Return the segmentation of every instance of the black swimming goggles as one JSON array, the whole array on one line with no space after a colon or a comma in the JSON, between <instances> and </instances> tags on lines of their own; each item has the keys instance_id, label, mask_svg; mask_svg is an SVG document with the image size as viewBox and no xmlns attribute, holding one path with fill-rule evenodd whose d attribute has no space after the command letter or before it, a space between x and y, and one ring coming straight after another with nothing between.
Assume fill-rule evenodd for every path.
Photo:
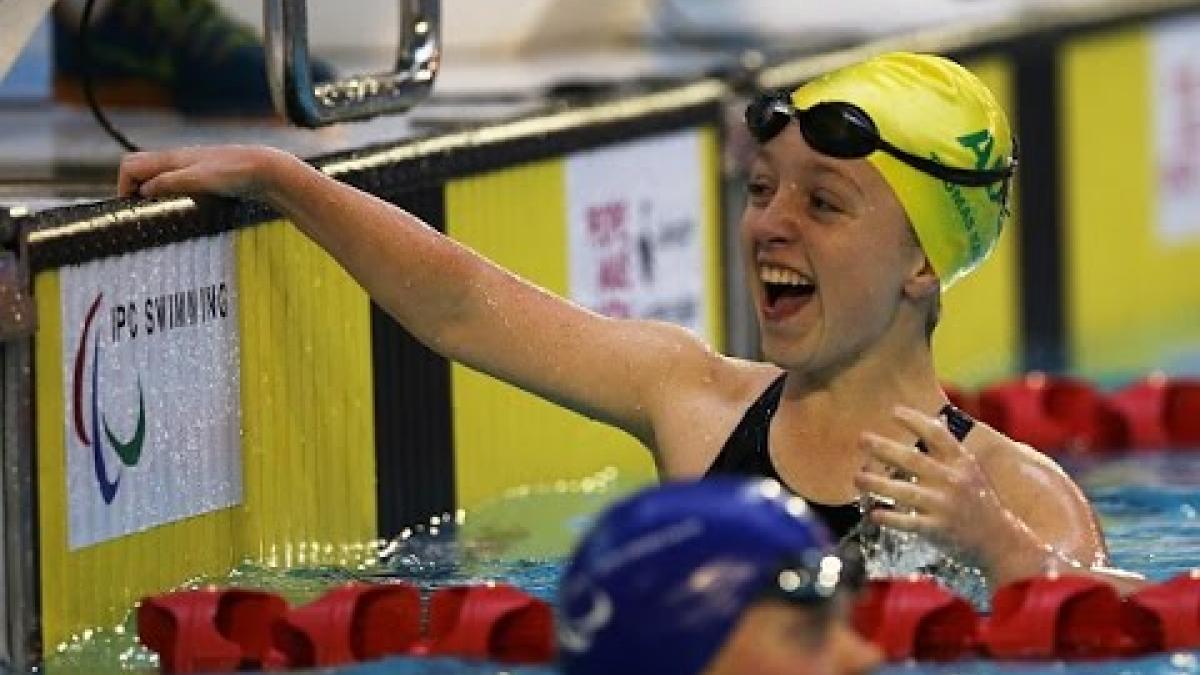
<instances>
[{"instance_id":1,"label":"black swimming goggles","mask_svg":"<svg viewBox=\"0 0 1200 675\"><path fill-rule=\"evenodd\" d=\"M1016 165L1015 156L1006 167L991 169L967 169L947 166L902 150L882 138L875 123L863 109L849 102L821 102L801 111L792 104L790 94L783 90L760 95L746 109L745 117L749 130L759 143L766 143L777 135L794 119L808 145L822 154L839 159L858 159L866 157L876 150L881 150L907 165L946 182L969 187L985 187L1011 178Z\"/></svg>"},{"instance_id":2,"label":"black swimming goggles","mask_svg":"<svg viewBox=\"0 0 1200 675\"><path fill-rule=\"evenodd\" d=\"M773 573L760 593L760 599L769 599L782 601L788 604L812 607L824 605L844 591L855 591L860 589L866 577L862 556L856 552L849 555L843 553L839 555L831 554L822 557L816 565L795 561L786 561Z\"/></svg>"}]
</instances>

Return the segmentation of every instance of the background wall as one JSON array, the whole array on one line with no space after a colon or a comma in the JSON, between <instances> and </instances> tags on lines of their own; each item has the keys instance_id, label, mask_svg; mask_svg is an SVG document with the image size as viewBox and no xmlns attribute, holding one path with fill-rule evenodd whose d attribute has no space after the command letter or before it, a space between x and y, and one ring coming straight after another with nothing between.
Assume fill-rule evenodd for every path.
<instances>
[{"instance_id":1,"label":"background wall","mask_svg":"<svg viewBox=\"0 0 1200 675\"><path fill-rule=\"evenodd\" d=\"M1066 240L1064 268L1066 282L1071 364L1075 370L1095 377L1119 379L1153 368L1200 374L1200 152L1200 20L1194 17L1170 20L1091 36L1066 45L1062 60L1062 114Z\"/></svg>"},{"instance_id":2,"label":"background wall","mask_svg":"<svg viewBox=\"0 0 1200 675\"><path fill-rule=\"evenodd\" d=\"M1019 244L1021 224L1019 216L1019 191L1015 191L1012 206L1013 215L1006 224L995 250L983 265L944 294L942 318L934 337L935 364L944 380L962 386L978 386L1008 375L1020 367L1020 313L1018 287ZM1001 56L969 61L965 64L987 84L1005 110L1014 129L1017 124L1012 61Z\"/></svg>"}]
</instances>

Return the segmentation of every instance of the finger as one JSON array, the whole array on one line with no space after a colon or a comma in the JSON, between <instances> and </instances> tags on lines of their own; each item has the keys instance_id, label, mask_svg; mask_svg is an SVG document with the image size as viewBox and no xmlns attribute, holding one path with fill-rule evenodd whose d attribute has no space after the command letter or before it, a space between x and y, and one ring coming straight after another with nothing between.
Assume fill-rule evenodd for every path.
<instances>
[{"instance_id":1,"label":"finger","mask_svg":"<svg viewBox=\"0 0 1200 675\"><path fill-rule=\"evenodd\" d=\"M891 471L887 465L872 456L868 454L864 459L862 470L870 471L884 475L886 475Z\"/></svg>"},{"instance_id":2,"label":"finger","mask_svg":"<svg viewBox=\"0 0 1200 675\"><path fill-rule=\"evenodd\" d=\"M872 457L890 466L898 469L917 478L931 479L941 476L945 470L937 461L927 456L908 445L901 444L873 433L867 432L861 436L860 441L862 448Z\"/></svg>"},{"instance_id":3,"label":"finger","mask_svg":"<svg viewBox=\"0 0 1200 675\"><path fill-rule=\"evenodd\" d=\"M131 197L137 195L140 182L133 173L126 169L126 163L123 159L118 173L117 190L118 197Z\"/></svg>"},{"instance_id":4,"label":"finger","mask_svg":"<svg viewBox=\"0 0 1200 675\"><path fill-rule=\"evenodd\" d=\"M939 521L933 517L925 514L881 509L873 509L868 516L877 525L903 531L910 532L930 537L937 535L940 531Z\"/></svg>"},{"instance_id":5,"label":"finger","mask_svg":"<svg viewBox=\"0 0 1200 675\"><path fill-rule=\"evenodd\" d=\"M118 193L122 196L133 196L139 193L139 186L159 175L169 171L176 170L186 165L186 154L180 151L165 151L161 152L140 152L127 154L121 161L118 180Z\"/></svg>"},{"instance_id":6,"label":"finger","mask_svg":"<svg viewBox=\"0 0 1200 675\"><path fill-rule=\"evenodd\" d=\"M206 191L201 173L190 168L162 173L142 183L139 188L139 194L145 197L159 197L171 195L194 194Z\"/></svg>"},{"instance_id":7,"label":"finger","mask_svg":"<svg viewBox=\"0 0 1200 675\"><path fill-rule=\"evenodd\" d=\"M119 197L131 197L137 195L140 184L144 181L149 170L147 161L143 156L148 153L131 153L122 158L119 168L117 188Z\"/></svg>"},{"instance_id":8,"label":"finger","mask_svg":"<svg viewBox=\"0 0 1200 675\"><path fill-rule=\"evenodd\" d=\"M966 451L941 420L937 418L928 416L916 410L903 406L897 406L893 412L895 419L915 434L923 441L931 456L943 460L952 460L960 458Z\"/></svg>"},{"instance_id":9,"label":"finger","mask_svg":"<svg viewBox=\"0 0 1200 675\"><path fill-rule=\"evenodd\" d=\"M887 464L869 455L860 469L860 472L876 475L880 477L889 478L896 477L898 474L897 470L891 467Z\"/></svg>"},{"instance_id":10,"label":"finger","mask_svg":"<svg viewBox=\"0 0 1200 675\"><path fill-rule=\"evenodd\" d=\"M943 510L944 500L941 494L926 487L906 481L887 478L868 473L859 473L855 478L855 484L859 489L894 502L895 506L902 509L912 509L922 513L930 513Z\"/></svg>"}]
</instances>

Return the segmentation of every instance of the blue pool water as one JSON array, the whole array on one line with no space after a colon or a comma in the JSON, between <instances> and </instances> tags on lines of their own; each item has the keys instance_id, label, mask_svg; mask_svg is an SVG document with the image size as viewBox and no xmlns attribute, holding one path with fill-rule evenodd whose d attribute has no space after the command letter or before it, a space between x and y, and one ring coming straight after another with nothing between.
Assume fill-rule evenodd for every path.
<instances>
[{"instance_id":1,"label":"blue pool water","mask_svg":"<svg viewBox=\"0 0 1200 675\"><path fill-rule=\"evenodd\" d=\"M457 541L447 537L411 537L396 547L386 569L367 572L333 569L268 570L252 567L241 568L223 582L267 588L283 594L294 602L303 602L335 583L377 575L405 579L429 590L445 585L492 579L503 579L551 601L564 554L575 536L587 525L588 516L620 488L606 491L534 490L517 494L475 514L468 514ZM1200 452L1165 455L1146 455L1096 461L1072 461L1065 464L1094 502L1103 522L1115 564L1160 581L1200 565ZM1105 663L1047 664L974 662L945 665L909 664L889 667L884 673L1103 673L1200 674L1200 654L1174 654ZM61 652L47 662L47 672L107 672L153 667L152 658L128 639L133 627L127 624L119 635L109 631L59 647ZM393 659L335 671L346 675L419 674L456 673L550 675L558 671L548 668L520 668L446 660Z\"/></svg>"}]
</instances>

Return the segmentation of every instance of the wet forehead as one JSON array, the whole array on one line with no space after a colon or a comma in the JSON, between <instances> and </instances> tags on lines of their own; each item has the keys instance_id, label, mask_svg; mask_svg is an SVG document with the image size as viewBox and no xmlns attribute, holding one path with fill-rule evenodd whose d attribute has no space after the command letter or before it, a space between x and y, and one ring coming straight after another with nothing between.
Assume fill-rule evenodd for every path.
<instances>
[{"instance_id":1,"label":"wet forehead","mask_svg":"<svg viewBox=\"0 0 1200 675\"><path fill-rule=\"evenodd\" d=\"M885 217L885 214L894 214L899 222L907 222L904 210L892 188L877 167L865 159L843 160L829 157L813 150L793 126L789 126L779 136L756 148L751 172L766 171L781 182L800 187L829 186L851 196L875 213L875 218Z\"/></svg>"},{"instance_id":2,"label":"wet forehead","mask_svg":"<svg viewBox=\"0 0 1200 675\"><path fill-rule=\"evenodd\" d=\"M864 195L883 185L882 178L871 164L864 160L843 160L829 157L811 149L799 134L794 134L795 138L782 138L789 135L786 128L784 133L767 143L756 147L752 166L766 167L778 173L781 179L811 178L815 180L830 179L842 184L854 191Z\"/></svg>"}]
</instances>

